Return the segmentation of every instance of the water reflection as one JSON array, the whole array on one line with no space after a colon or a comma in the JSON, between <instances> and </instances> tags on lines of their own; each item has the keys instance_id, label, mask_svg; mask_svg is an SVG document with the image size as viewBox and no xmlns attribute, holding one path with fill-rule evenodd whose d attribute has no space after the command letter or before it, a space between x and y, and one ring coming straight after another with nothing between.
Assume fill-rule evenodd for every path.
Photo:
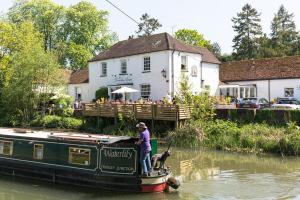
<instances>
[{"instance_id":1,"label":"water reflection","mask_svg":"<svg viewBox=\"0 0 300 200\"><path fill-rule=\"evenodd\" d=\"M11 178L0 177L0 200L97 200L138 199L146 200L150 199L161 200L176 200L180 199L185 200L208 199L300 199L300 158L286 158L282 159L277 157L234 154L230 153L200 150L172 149L172 155L167 161L167 165L171 166L174 174L182 179L182 185L178 192L170 194L165 193L157 194L133 194L113 192L89 190L78 188L56 185L41 184L36 182L22 181L19 180L15 181Z\"/></svg>"}]
</instances>

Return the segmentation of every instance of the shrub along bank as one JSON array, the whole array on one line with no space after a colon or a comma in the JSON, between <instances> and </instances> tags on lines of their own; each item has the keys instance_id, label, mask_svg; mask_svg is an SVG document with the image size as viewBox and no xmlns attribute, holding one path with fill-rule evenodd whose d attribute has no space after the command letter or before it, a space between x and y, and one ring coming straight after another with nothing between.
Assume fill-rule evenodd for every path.
<instances>
[{"instance_id":1,"label":"shrub along bank","mask_svg":"<svg viewBox=\"0 0 300 200\"><path fill-rule=\"evenodd\" d=\"M300 131L296 124L292 122L287 124L285 127L276 127L265 124L248 124L240 125L234 122L219 120L202 121L198 120L199 121L194 121L175 131L169 133L168 138L174 145L184 147L196 147L201 146L213 148L220 150L225 150L243 152L268 153L272 153L284 155L300 155Z\"/></svg>"},{"instance_id":2,"label":"shrub along bank","mask_svg":"<svg viewBox=\"0 0 300 200\"><path fill-rule=\"evenodd\" d=\"M81 128L83 124L81 119L78 119L70 117L65 117L53 115L46 115L46 116L36 119L31 122L30 126L34 127L53 128L57 128L74 129L79 129Z\"/></svg>"},{"instance_id":3,"label":"shrub along bank","mask_svg":"<svg viewBox=\"0 0 300 200\"><path fill-rule=\"evenodd\" d=\"M284 126L288 123L292 121L298 123L296 124L300 125L300 110L295 110L283 109L281 110L267 109L218 109L216 111L216 117L219 119L234 121L240 123L266 123L270 125L280 126Z\"/></svg>"}]
</instances>

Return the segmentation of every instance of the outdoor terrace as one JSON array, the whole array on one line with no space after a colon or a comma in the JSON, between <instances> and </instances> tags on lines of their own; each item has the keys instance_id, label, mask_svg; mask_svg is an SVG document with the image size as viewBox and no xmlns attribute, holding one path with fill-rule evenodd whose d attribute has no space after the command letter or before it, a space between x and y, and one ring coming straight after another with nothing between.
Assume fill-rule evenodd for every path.
<instances>
[{"instance_id":1,"label":"outdoor terrace","mask_svg":"<svg viewBox=\"0 0 300 200\"><path fill-rule=\"evenodd\" d=\"M97 117L116 118L120 115L127 117L133 117L137 119L152 120L172 121L179 122L179 121L189 119L191 116L190 112L190 108L183 105L156 104L138 104L134 103L126 104L96 103L87 103L83 105L82 112L83 117Z\"/></svg>"}]
</instances>

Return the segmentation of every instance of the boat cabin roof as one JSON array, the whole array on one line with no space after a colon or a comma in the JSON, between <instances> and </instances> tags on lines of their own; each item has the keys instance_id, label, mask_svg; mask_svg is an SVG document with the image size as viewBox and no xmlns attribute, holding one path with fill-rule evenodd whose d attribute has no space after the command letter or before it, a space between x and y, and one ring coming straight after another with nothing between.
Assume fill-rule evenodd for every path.
<instances>
[{"instance_id":1,"label":"boat cabin roof","mask_svg":"<svg viewBox=\"0 0 300 200\"><path fill-rule=\"evenodd\" d=\"M113 136L109 135L91 134L82 133L70 132L63 132L41 131L37 131L25 129L0 128L0 136L12 136L29 138L40 139L52 139L70 141L76 141L94 143L101 143L110 144L118 142L118 141L127 140L131 139L131 137L125 136Z\"/></svg>"}]
</instances>

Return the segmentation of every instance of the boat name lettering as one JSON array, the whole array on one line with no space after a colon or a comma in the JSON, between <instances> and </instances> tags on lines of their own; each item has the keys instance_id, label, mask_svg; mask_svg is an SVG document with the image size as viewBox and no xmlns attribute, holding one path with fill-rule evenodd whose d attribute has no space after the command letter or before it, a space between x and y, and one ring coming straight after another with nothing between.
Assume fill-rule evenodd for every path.
<instances>
[{"instance_id":1,"label":"boat name lettering","mask_svg":"<svg viewBox=\"0 0 300 200\"><path fill-rule=\"evenodd\" d=\"M116 158L126 158L131 159L132 157L133 152L129 150L124 149L123 151L119 151L111 149L104 149L104 153L105 157Z\"/></svg>"}]
</instances>

